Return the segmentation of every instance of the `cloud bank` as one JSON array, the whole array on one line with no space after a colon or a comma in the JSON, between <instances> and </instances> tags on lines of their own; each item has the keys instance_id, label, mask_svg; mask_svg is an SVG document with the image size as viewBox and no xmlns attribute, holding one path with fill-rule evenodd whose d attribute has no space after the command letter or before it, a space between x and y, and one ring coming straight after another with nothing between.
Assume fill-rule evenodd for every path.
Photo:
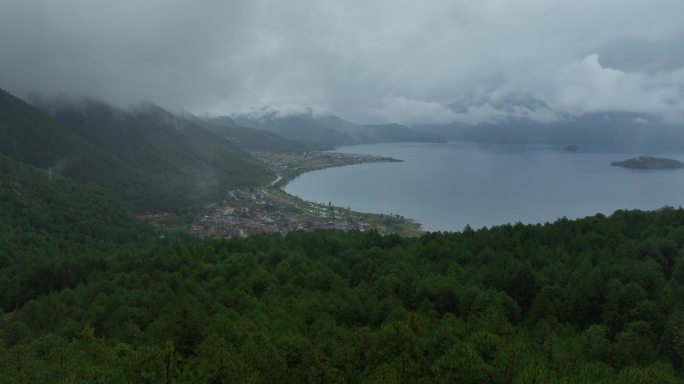
<instances>
[{"instance_id":1,"label":"cloud bank","mask_svg":"<svg viewBox=\"0 0 684 384\"><path fill-rule=\"evenodd\" d=\"M684 6L682 0L564 0L552 1L526 0L444 0L408 1L264 0L242 1L121 0L114 2L83 0L0 0L0 86L23 97L30 93L47 96L94 97L122 105L149 100L166 107L200 113L223 114L245 112L266 106L290 112L310 107L362 122L396 121L406 123L444 122L454 120L469 122L525 117L543 121L595 111L626 111L657 114L671 121L684 121L684 27L681 22Z\"/></svg>"}]
</instances>

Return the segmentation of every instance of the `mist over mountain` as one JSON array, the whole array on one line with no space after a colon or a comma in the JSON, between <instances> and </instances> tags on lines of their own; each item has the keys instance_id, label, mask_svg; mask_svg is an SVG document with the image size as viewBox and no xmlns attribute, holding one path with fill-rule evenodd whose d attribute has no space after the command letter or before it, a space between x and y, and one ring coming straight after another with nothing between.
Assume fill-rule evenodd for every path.
<instances>
[{"instance_id":1,"label":"mist over mountain","mask_svg":"<svg viewBox=\"0 0 684 384\"><path fill-rule=\"evenodd\" d=\"M280 135L284 137L302 142L313 148L322 149L330 149L338 146L386 142L434 141L431 135L415 130L409 126L398 124L361 124L348 121L335 115L314 113L311 109L302 112L284 113L272 108L262 108L251 113L233 115L232 120L241 125L253 127Z\"/></svg>"},{"instance_id":2,"label":"mist over mountain","mask_svg":"<svg viewBox=\"0 0 684 384\"><path fill-rule=\"evenodd\" d=\"M54 172L79 180L110 186L118 185L121 192L136 190L135 186L149 187L142 174L116 156L89 142L55 120L51 116L4 91L0 90L0 132L3 138L0 142L0 153L13 159L47 170L51 167Z\"/></svg>"},{"instance_id":3,"label":"mist over mountain","mask_svg":"<svg viewBox=\"0 0 684 384\"><path fill-rule=\"evenodd\" d=\"M131 110L123 110L96 100L44 102L37 108L5 92L0 90L0 129L3 139L0 143L0 153L21 161L82 181L96 183L111 188L121 195L130 206L139 211L165 211L182 210L218 199L228 189L240 186L262 185L274 177L267 168L238 146L206 129L202 125L171 113L151 103L143 104Z\"/></svg>"},{"instance_id":4,"label":"mist over mountain","mask_svg":"<svg viewBox=\"0 0 684 384\"><path fill-rule=\"evenodd\" d=\"M608 148L627 151L656 150L673 146L684 146L684 125L671 122L656 114L624 112L616 111L587 113L578 115L554 112L546 103L538 99L524 96L520 98L508 98L497 100L473 97L463 99L447 106L454 119L441 124L417 123L411 125L393 124L363 124L352 122L334 115L316 112L310 108L303 111L283 112L273 108L264 108L245 114L212 118L207 120L225 126L243 126L252 127L306 144L310 147L326 149L347 145L389 142L417 142L466 141L495 143L544 144L563 146L572 144Z\"/></svg>"},{"instance_id":5,"label":"mist over mountain","mask_svg":"<svg viewBox=\"0 0 684 384\"><path fill-rule=\"evenodd\" d=\"M444 124L431 124L419 125L414 128L445 140L459 140L477 142L531 144L547 144L561 146L572 144L587 146L595 146L627 151L654 150L675 146L684 146L684 126L667 122L655 115L620 112L610 112L590 113L579 116L563 115L556 115L548 121L539 121L529 117L531 113L540 112L537 110L508 105L506 109L512 112L513 117L506 116L492 122L471 123L455 122Z\"/></svg>"},{"instance_id":6,"label":"mist over mountain","mask_svg":"<svg viewBox=\"0 0 684 384\"><path fill-rule=\"evenodd\" d=\"M308 146L301 142L288 139L280 135L264 130L237 125L233 119L227 116L220 116L218 117L209 117L201 119L195 118L198 123L202 124L207 129L230 141L236 145L244 149L259 151L292 152L304 152L309 150Z\"/></svg>"},{"instance_id":7,"label":"mist over mountain","mask_svg":"<svg viewBox=\"0 0 684 384\"><path fill-rule=\"evenodd\" d=\"M5 0L0 13L0 49L9 53L0 63L0 86L22 97L32 93L49 96L95 97L121 108L148 99L167 108L187 110L195 114L230 115L265 105L280 109L311 106L355 122L412 124L447 123L468 117L472 123L491 122L500 112L481 110L476 122L474 116L461 116L448 107L463 98L516 99L528 97L544 101L553 114L580 116L588 113L621 112L660 115L670 122L683 121L684 54L681 21L684 5L680 0L633 1L627 6L620 0L539 3L534 0L510 2L487 0L470 3L436 0L405 4L355 2L347 3L295 1L286 4L271 0L194 4L153 0L143 3L127 0L101 5L84 0L48 1Z\"/></svg>"}]
</instances>

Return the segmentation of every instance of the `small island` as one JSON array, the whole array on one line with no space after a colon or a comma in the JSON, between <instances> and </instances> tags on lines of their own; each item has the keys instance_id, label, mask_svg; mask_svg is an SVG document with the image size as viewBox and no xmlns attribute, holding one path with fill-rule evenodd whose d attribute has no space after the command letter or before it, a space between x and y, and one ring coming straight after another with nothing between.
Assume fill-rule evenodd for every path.
<instances>
[{"instance_id":1,"label":"small island","mask_svg":"<svg viewBox=\"0 0 684 384\"><path fill-rule=\"evenodd\" d=\"M629 159L622 161L617 161L611 162L611 166L617 166L634 169L678 169L684 167L684 163L674 159L652 157L650 156L643 156Z\"/></svg>"},{"instance_id":2,"label":"small island","mask_svg":"<svg viewBox=\"0 0 684 384\"><path fill-rule=\"evenodd\" d=\"M570 145L566 145L568 146L563 147L563 150L569 152L577 152L579 148L576 145L572 144Z\"/></svg>"}]
</instances>

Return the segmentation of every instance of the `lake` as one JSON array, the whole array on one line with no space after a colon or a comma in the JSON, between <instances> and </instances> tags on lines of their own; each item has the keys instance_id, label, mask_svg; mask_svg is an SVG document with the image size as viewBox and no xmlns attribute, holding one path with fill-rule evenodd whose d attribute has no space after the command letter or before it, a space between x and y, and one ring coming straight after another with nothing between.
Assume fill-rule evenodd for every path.
<instances>
[{"instance_id":1,"label":"lake","mask_svg":"<svg viewBox=\"0 0 684 384\"><path fill-rule=\"evenodd\" d=\"M425 229L455 231L469 225L474 228L509 223L545 223L562 217L575 218L601 213L609 214L618 209L655 209L666 206L684 206L684 170L634 170L611 166L610 162L646 154L684 160L684 150L678 149L645 153L622 153L594 148L581 148L575 153L549 146L530 146L452 142L448 143L394 143L341 147L336 151L390 156L404 161L400 163L380 163L345 166L306 173L291 181L284 189L289 193L310 201L322 202L366 212L399 214L419 221Z\"/></svg>"}]
</instances>

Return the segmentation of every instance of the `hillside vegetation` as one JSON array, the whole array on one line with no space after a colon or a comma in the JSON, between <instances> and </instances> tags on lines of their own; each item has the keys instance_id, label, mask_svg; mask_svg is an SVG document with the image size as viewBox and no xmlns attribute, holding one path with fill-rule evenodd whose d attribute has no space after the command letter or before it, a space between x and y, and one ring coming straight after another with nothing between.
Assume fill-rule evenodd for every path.
<instances>
[{"instance_id":1,"label":"hillside vegetation","mask_svg":"<svg viewBox=\"0 0 684 384\"><path fill-rule=\"evenodd\" d=\"M159 200L158 204L162 209L220 200L230 188L266 184L274 177L266 167L240 148L190 120L176 116L153 104L146 104L130 111L122 111L102 103L91 101L85 101L78 104L66 104L55 107L52 112L55 119L92 144L111 153L123 162L139 171L156 188L155 197Z\"/></svg>"},{"instance_id":2,"label":"hillside vegetation","mask_svg":"<svg viewBox=\"0 0 684 384\"><path fill-rule=\"evenodd\" d=\"M561 220L549 225L510 225L452 234L433 233L414 239L368 233L317 232L255 237L244 240L210 241L169 239L138 249L125 245L99 254L92 270L67 288L58 287L39 297L15 303L18 309L2 304L8 319L0 323L0 382L108 382L227 383L231 382L506 383L679 383L684 365L684 210L665 209L655 212L619 211L610 217L600 215L575 221ZM15 275L36 269L33 259L18 259L11 267ZM75 256L56 247L50 256L53 263L68 263ZM25 291L42 281L54 281L59 275L37 280L21 280Z\"/></svg>"},{"instance_id":3,"label":"hillside vegetation","mask_svg":"<svg viewBox=\"0 0 684 384\"><path fill-rule=\"evenodd\" d=\"M123 111L99 102L87 101L75 104L67 103L42 106L50 115L0 90L0 153L17 160L81 181L99 184L112 190L137 212L184 211L221 199L227 190L234 187L265 185L275 177L267 168L242 149L191 121L174 115L154 105L141 106L131 111Z\"/></svg>"},{"instance_id":4,"label":"hillside vegetation","mask_svg":"<svg viewBox=\"0 0 684 384\"><path fill-rule=\"evenodd\" d=\"M46 171L51 167L55 174L60 174L82 181L95 183L106 186L118 192L124 197L131 198L138 196L142 199L142 191L148 191L155 187L144 178L142 173L119 159L114 155L92 144L53 119L47 114L0 89L0 153L13 159L33 165Z\"/></svg>"},{"instance_id":5,"label":"hillside vegetation","mask_svg":"<svg viewBox=\"0 0 684 384\"><path fill-rule=\"evenodd\" d=\"M106 252L123 244L138 244L151 238L151 231L144 225L140 224L112 193L100 187L84 185L56 175L50 179L47 172L17 162L0 155L0 307L9 310L29 299L55 290L74 285L86 277L91 270L103 265Z\"/></svg>"}]
</instances>

